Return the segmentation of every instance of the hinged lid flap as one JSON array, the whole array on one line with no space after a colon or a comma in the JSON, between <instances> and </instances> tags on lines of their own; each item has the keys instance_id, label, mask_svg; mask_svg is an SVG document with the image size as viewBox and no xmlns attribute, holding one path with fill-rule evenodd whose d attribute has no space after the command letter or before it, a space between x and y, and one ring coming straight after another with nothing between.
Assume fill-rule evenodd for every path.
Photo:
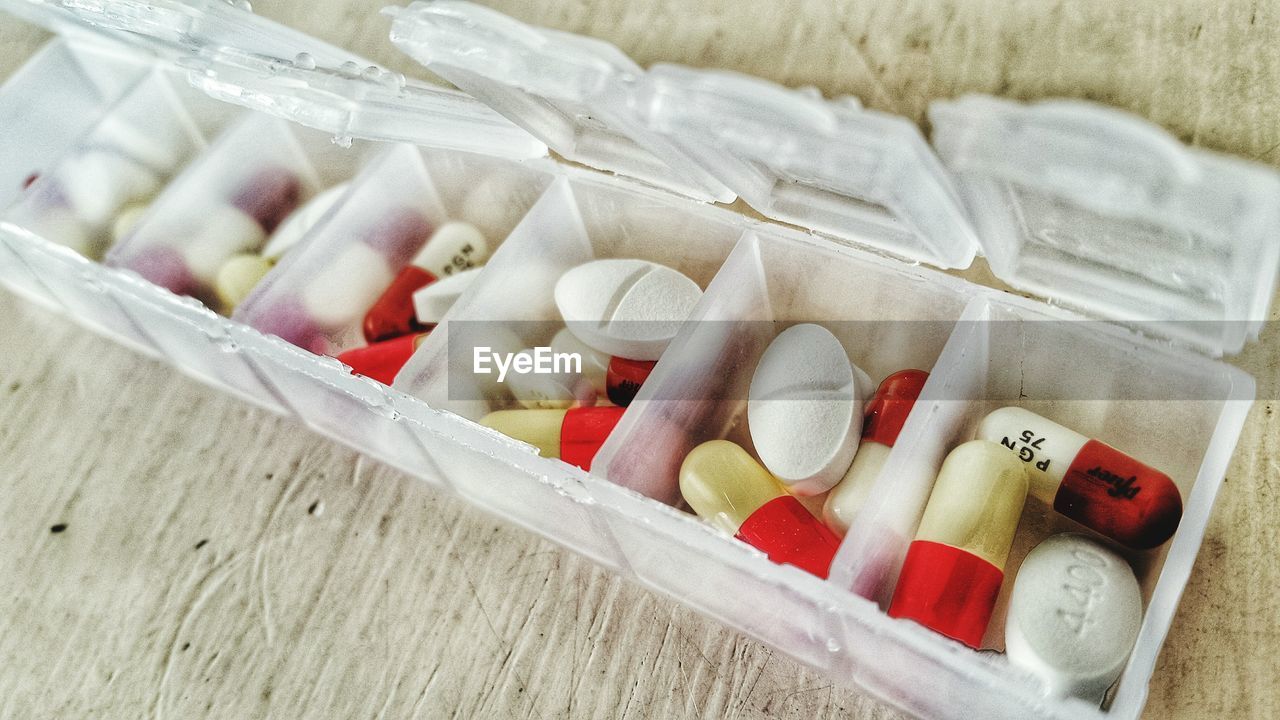
<instances>
[{"instance_id":1,"label":"hinged lid flap","mask_svg":"<svg viewBox=\"0 0 1280 720\"><path fill-rule=\"evenodd\" d=\"M968 267L977 251L976 240L947 174L914 123L905 118L862 108L855 98L824 101L815 89L790 90L764 80L730 72L697 70L672 64L653 66L632 95L633 110L651 129L668 137L758 211L766 216L944 268Z\"/></svg>"},{"instance_id":2,"label":"hinged lid flap","mask_svg":"<svg viewBox=\"0 0 1280 720\"><path fill-rule=\"evenodd\" d=\"M1144 332L1189 344L1211 354L1236 353L1259 333L1273 295L1280 256L1280 175L1265 166L1185 146L1158 127L1124 112L1079 101L1049 101L1029 105L982 96L968 96L959 100L933 103L929 110L935 148L955 177L994 273L1013 286L1107 319L1139 326Z\"/></svg>"},{"instance_id":3,"label":"hinged lid flap","mask_svg":"<svg viewBox=\"0 0 1280 720\"><path fill-rule=\"evenodd\" d=\"M391 34L392 43L433 71L528 130L565 158L599 169L618 173L704 200L733 201L734 194L666 138L636 122L627 109L626 95L644 71L610 43L562 32L528 26L491 9L459 0L436 0L383 11L394 17Z\"/></svg>"},{"instance_id":4,"label":"hinged lid flap","mask_svg":"<svg viewBox=\"0 0 1280 720\"><path fill-rule=\"evenodd\" d=\"M105 38L164 59L186 69L191 84L217 98L265 112L342 137L393 140L521 158L545 155L547 147L482 103L459 92L405 79L402 75L381 69L356 55L255 15L243 8L215 0L0 0L0 8L64 35Z\"/></svg>"}]
</instances>

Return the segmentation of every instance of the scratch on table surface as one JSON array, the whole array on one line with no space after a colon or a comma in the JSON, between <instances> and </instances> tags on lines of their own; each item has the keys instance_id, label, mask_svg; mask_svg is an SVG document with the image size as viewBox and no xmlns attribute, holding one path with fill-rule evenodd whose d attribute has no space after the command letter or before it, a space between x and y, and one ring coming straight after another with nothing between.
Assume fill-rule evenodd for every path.
<instances>
[{"instance_id":1,"label":"scratch on table surface","mask_svg":"<svg viewBox=\"0 0 1280 720\"><path fill-rule=\"evenodd\" d=\"M252 571L250 579L251 585L256 585L261 611L261 621L267 648L273 645L275 634L274 624L272 620L272 606L269 588L270 575L268 550L271 545L280 540L292 537L302 526L300 520L283 533L273 536L269 534L291 501L296 498L305 482L303 474L295 471L288 474L288 479L279 493L261 528L254 549Z\"/></svg>"},{"instance_id":2,"label":"scratch on table surface","mask_svg":"<svg viewBox=\"0 0 1280 720\"><path fill-rule=\"evenodd\" d=\"M765 655L765 660L756 671L747 692L742 696L735 709L732 716L733 720L739 717L748 705L762 677L764 676L766 669L773 658L773 651L767 647L762 649Z\"/></svg>"},{"instance_id":3,"label":"scratch on table surface","mask_svg":"<svg viewBox=\"0 0 1280 720\"><path fill-rule=\"evenodd\" d=\"M802 688L790 691L781 697L781 699L776 704L784 708L791 699L804 694L816 692L826 691L829 695L833 688L832 684L828 683L819 686L807 688ZM772 697L777 695L784 691L779 691L774 693L770 700L765 703L764 708L767 709L773 704Z\"/></svg>"},{"instance_id":4,"label":"scratch on table surface","mask_svg":"<svg viewBox=\"0 0 1280 720\"><path fill-rule=\"evenodd\" d=\"M179 652L179 640L186 636L196 616L207 602L231 575L238 565L244 562L242 555L237 555L233 550L223 562L213 565L195 584L196 596L179 618L167 647L162 673L152 703L152 716L157 720L163 720L165 713L165 694L169 684L176 658Z\"/></svg>"},{"instance_id":5,"label":"scratch on table surface","mask_svg":"<svg viewBox=\"0 0 1280 720\"><path fill-rule=\"evenodd\" d=\"M502 661L497 664L503 668L514 653L514 647L503 638L497 630L490 614L484 604L473 580L471 569L463 564L463 578L475 602L477 608L481 613L487 627L500 648L504 653ZM513 663L510 672L519 685L521 692L528 688L528 683ZM541 714L537 712L535 705L531 701L528 706L532 713L541 718Z\"/></svg>"},{"instance_id":6,"label":"scratch on table surface","mask_svg":"<svg viewBox=\"0 0 1280 720\"><path fill-rule=\"evenodd\" d=\"M417 718L420 714L424 704L439 674L440 664L433 666L425 681L421 690L410 711L410 717Z\"/></svg>"},{"instance_id":7,"label":"scratch on table surface","mask_svg":"<svg viewBox=\"0 0 1280 720\"><path fill-rule=\"evenodd\" d=\"M358 455L353 465L351 477L351 484L353 487L358 485L362 482L364 455Z\"/></svg>"}]
</instances>

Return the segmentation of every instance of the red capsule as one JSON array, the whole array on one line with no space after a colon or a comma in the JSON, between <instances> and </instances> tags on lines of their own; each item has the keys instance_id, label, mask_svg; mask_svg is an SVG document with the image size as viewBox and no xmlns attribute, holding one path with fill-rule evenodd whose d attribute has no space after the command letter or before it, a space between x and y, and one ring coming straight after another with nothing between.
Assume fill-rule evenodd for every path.
<instances>
[{"instance_id":1,"label":"red capsule","mask_svg":"<svg viewBox=\"0 0 1280 720\"><path fill-rule=\"evenodd\" d=\"M353 373L365 376L388 385L392 383L396 376L428 335L425 333L416 335L409 335L346 351L338 355L337 359L350 367Z\"/></svg>"},{"instance_id":2,"label":"red capsule","mask_svg":"<svg viewBox=\"0 0 1280 720\"><path fill-rule=\"evenodd\" d=\"M913 369L896 372L883 380L865 410L861 441L856 455L844 477L828 495L824 508L824 519L833 530L840 534L846 533L853 519L862 507L889 454L928 378L928 373Z\"/></svg>"},{"instance_id":3,"label":"red capsule","mask_svg":"<svg viewBox=\"0 0 1280 720\"><path fill-rule=\"evenodd\" d=\"M910 369L897 372L885 378L880 384L871 401L866 408L861 438L863 442L876 442L889 447L893 446L928 378L928 373L920 370Z\"/></svg>"},{"instance_id":4,"label":"red capsule","mask_svg":"<svg viewBox=\"0 0 1280 720\"><path fill-rule=\"evenodd\" d=\"M417 320L413 310L412 296L418 290L434 282L436 277L422 268L411 265L401 270L392 283L371 308L364 318L363 333L368 342L376 343L408 334L424 332L430 328Z\"/></svg>"},{"instance_id":5,"label":"red capsule","mask_svg":"<svg viewBox=\"0 0 1280 720\"><path fill-rule=\"evenodd\" d=\"M412 298L415 292L440 278L455 274L480 264L487 258L487 245L482 234L471 225L460 222L448 222L433 231L421 249L397 275L389 287L367 312L362 329L367 341L376 342L405 334L426 331L430 326L420 322L416 316Z\"/></svg>"},{"instance_id":6,"label":"red capsule","mask_svg":"<svg viewBox=\"0 0 1280 720\"><path fill-rule=\"evenodd\" d=\"M839 538L810 513L796 498L788 494L784 486L758 462L739 446L727 440L712 440L697 446L685 457L679 472L681 494L693 510L712 525L761 550L775 563L792 565L825 579L840 542Z\"/></svg>"},{"instance_id":7,"label":"red capsule","mask_svg":"<svg viewBox=\"0 0 1280 720\"><path fill-rule=\"evenodd\" d=\"M629 405L638 392L641 386L655 367L656 361L633 360L614 356L610 360L606 374L606 387L609 400L619 406L625 406Z\"/></svg>"},{"instance_id":8,"label":"red capsule","mask_svg":"<svg viewBox=\"0 0 1280 720\"><path fill-rule=\"evenodd\" d=\"M1169 476L1102 442L1092 439L1021 407L1006 407L991 412L978 427L977 437L1001 444L1024 463L1031 481L1031 493L1063 515L1129 548L1143 550L1158 547L1172 536L1180 523L1182 502L1178 487Z\"/></svg>"},{"instance_id":9,"label":"red capsule","mask_svg":"<svg viewBox=\"0 0 1280 720\"><path fill-rule=\"evenodd\" d=\"M536 446L543 457L559 458L572 465L589 471L594 457L623 415L625 408L609 406L605 407L582 407L566 409L532 409L496 411L485 416L480 423L514 438Z\"/></svg>"},{"instance_id":10,"label":"red capsule","mask_svg":"<svg viewBox=\"0 0 1280 720\"><path fill-rule=\"evenodd\" d=\"M303 189L300 179L288 169L271 167L260 171L231 198L230 204L256 221L268 235L274 231L284 219L300 204Z\"/></svg>"},{"instance_id":11,"label":"red capsule","mask_svg":"<svg viewBox=\"0 0 1280 720\"><path fill-rule=\"evenodd\" d=\"M1003 571L1027 495L1027 475L1022 463L995 443L976 439L954 448L943 461L914 540L910 545L887 613L892 617L913 620L937 632L975 648L981 645L1003 581Z\"/></svg>"}]
</instances>

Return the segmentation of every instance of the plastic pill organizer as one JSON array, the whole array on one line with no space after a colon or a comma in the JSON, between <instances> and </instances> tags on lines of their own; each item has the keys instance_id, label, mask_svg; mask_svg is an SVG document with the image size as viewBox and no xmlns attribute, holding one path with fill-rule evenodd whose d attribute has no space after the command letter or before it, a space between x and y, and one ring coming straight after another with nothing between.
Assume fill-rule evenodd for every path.
<instances>
[{"instance_id":1,"label":"plastic pill organizer","mask_svg":"<svg viewBox=\"0 0 1280 720\"><path fill-rule=\"evenodd\" d=\"M431 2L391 10L393 43L465 92L418 84L224 3L3 1L2 7L59 33L0 89L0 122L8 136L0 166L0 274L8 287L156 358L446 489L913 714L934 718L1136 718L1254 392L1253 378L1214 358L1256 339L1275 286L1280 183L1270 170L1182 146L1157 129L1119 113L1075 102L1025 105L977 96L932 105L933 147L908 120L735 75L665 65L642 70L610 44L527 26L467 2ZM975 651L882 611L943 459L992 409L1017 404L1136 455L1172 476L1183 496L1184 515L1174 539L1151 551L1125 553L1139 580L1145 609L1136 647L1103 706L1057 697L994 651ZM743 439L747 383L775 334L800 320L825 323L875 382L904 367L929 370L929 379L824 581L732 540L680 508L676 474L686 452L703 439ZM586 473L471 421L503 405L450 392L448 330L475 321L557 321L551 290L559 274L589 259L612 257L645 259L676 268L704 288L704 296ZM389 388L277 337L288 302L322 276L338 291L360 270L343 265L356 236L391 209L407 207L432 221L466 219L498 247L489 262ZM271 183L284 210L347 178L350 187L229 318L149 282L178 283L147 248L164 247L208 264L240 241L219 237L218 207L256 202L255 189ZM1048 534L1080 527L1029 501L1019 527L985 648L1003 648L1003 614L1020 559ZM938 271L968 266L980 251L1000 278L1048 303L991 290ZM309 336L308 349L329 354L356 344L358 325L347 323ZM111 243L114 215L139 198L150 203L125 243ZM736 197L769 219L758 221L717 205ZM181 291L199 296L206 282L193 270ZM84 160L104 149L131 162Z\"/></svg>"}]
</instances>

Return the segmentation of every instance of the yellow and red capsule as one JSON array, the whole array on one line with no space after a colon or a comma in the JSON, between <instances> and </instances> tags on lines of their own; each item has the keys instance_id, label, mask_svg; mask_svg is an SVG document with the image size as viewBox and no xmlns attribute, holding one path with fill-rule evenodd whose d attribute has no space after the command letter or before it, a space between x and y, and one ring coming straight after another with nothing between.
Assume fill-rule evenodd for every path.
<instances>
[{"instance_id":1,"label":"yellow and red capsule","mask_svg":"<svg viewBox=\"0 0 1280 720\"><path fill-rule=\"evenodd\" d=\"M763 551L773 562L795 566L824 579L841 541L815 517L766 469L737 444L726 440L713 440L698 445L685 457L679 473L680 490L685 500L696 513L714 526Z\"/></svg>"}]
</instances>

